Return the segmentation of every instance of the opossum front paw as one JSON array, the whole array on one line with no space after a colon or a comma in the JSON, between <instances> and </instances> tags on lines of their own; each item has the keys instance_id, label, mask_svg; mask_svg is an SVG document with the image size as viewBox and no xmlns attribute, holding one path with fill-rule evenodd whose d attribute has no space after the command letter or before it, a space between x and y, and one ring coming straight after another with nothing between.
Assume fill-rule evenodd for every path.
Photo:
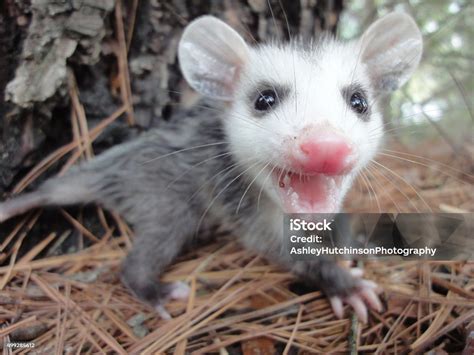
<instances>
[{"instance_id":1,"label":"opossum front paw","mask_svg":"<svg viewBox=\"0 0 474 355\"><path fill-rule=\"evenodd\" d=\"M368 310L373 309L379 312L382 312L382 304L378 295L379 292L377 284L369 280L362 279L358 279L354 288L350 291L348 295L340 296L333 296L329 297L330 304L335 314L338 318L342 318L344 312L343 305L347 304L351 306L357 316L363 323L367 323L368 317Z\"/></svg>"},{"instance_id":2,"label":"opossum front paw","mask_svg":"<svg viewBox=\"0 0 474 355\"><path fill-rule=\"evenodd\" d=\"M363 274L363 270L359 268L352 268L342 267L333 261L329 260L319 260L314 262L299 262L294 264L293 271L298 275L310 286L317 286L328 296L332 308L335 314L338 318L342 318L344 311L344 304L350 305L358 317L362 322L366 323L368 318L368 310L373 309L380 312L382 309L382 304L378 296L378 287L374 282L362 279Z\"/></svg>"},{"instance_id":3,"label":"opossum front paw","mask_svg":"<svg viewBox=\"0 0 474 355\"><path fill-rule=\"evenodd\" d=\"M168 284L161 284L165 287L164 294L164 299L160 299L155 305L155 309L162 319L168 320L172 318L168 311L165 309L164 305L167 301L172 300L187 300L189 296L190 290L189 286L186 283L178 281L179 282L175 282Z\"/></svg>"}]
</instances>

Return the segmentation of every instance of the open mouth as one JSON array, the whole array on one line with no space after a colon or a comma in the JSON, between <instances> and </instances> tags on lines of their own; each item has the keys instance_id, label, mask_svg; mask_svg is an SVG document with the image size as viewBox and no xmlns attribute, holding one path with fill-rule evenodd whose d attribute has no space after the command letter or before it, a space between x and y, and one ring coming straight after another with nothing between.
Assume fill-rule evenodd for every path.
<instances>
[{"instance_id":1,"label":"open mouth","mask_svg":"<svg viewBox=\"0 0 474 355\"><path fill-rule=\"evenodd\" d=\"M276 190L282 202L283 207L286 213L325 213L336 212L339 202L340 188L342 176L330 176L322 174L302 174L286 170L278 169L274 169L273 178Z\"/></svg>"}]
</instances>

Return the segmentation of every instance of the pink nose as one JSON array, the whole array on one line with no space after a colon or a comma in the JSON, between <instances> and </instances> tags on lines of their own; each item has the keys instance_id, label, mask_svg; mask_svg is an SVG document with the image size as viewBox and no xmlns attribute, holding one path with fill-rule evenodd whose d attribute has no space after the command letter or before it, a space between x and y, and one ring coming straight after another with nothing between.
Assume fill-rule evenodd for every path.
<instances>
[{"instance_id":1,"label":"pink nose","mask_svg":"<svg viewBox=\"0 0 474 355\"><path fill-rule=\"evenodd\" d=\"M355 160L354 152L346 138L334 132L324 132L326 133L313 134L309 137L305 137L304 141L299 146L301 153L296 155L296 159L295 163L306 173L317 173L329 175L340 175L345 173L353 167Z\"/></svg>"}]
</instances>

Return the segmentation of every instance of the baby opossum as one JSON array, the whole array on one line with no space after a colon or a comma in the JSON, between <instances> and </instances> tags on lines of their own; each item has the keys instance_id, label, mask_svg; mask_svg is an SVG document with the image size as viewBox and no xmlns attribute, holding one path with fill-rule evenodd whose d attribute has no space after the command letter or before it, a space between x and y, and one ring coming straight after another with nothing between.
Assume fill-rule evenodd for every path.
<instances>
[{"instance_id":1,"label":"baby opossum","mask_svg":"<svg viewBox=\"0 0 474 355\"><path fill-rule=\"evenodd\" d=\"M133 247L123 263L122 280L137 297L154 306L165 318L164 301L170 297L186 297L187 287L180 283L166 284L158 281L159 276L196 232L217 224L224 225L249 248L259 252L293 272L309 284L317 286L326 293L337 316L343 316L343 302L350 304L362 321L367 320L367 305L380 311L381 305L373 283L361 279L359 271L352 273L340 267L332 260L292 261L282 250L284 245L282 224L284 212L299 213L339 212L344 197L356 175L375 156L383 134L383 124L377 101L380 94L394 90L407 81L418 65L422 52L422 37L415 23L407 14L391 13L370 26L359 40L343 43L328 36L312 42L293 41L288 44L262 44L255 47L248 46L239 34L222 21L210 16L199 17L187 26L180 41L178 55L183 74L190 86L207 98L200 106L175 118L167 125L144 134L136 140L119 145L90 161L74 168L66 176L49 179L37 190L0 204L0 222L34 207L97 202L120 213L133 224L136 235Z\"/></svg>"}]
</instances>

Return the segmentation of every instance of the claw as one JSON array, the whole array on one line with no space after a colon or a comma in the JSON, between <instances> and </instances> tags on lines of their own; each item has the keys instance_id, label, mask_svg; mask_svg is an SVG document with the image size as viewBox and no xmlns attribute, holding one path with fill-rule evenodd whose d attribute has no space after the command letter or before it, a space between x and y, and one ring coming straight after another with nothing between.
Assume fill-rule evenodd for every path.
<instances>
[{"instance_id":1,"label":"claw","mask_svg":"<svg viewBox=\"0 0 474 355\"><path fill-rule=\"evenodd\" d=\"M371 308L377 310L375 311L381 312L383 308L382 304L376 293L373 289L362 289L359 293Z\"/></svg>"},{"instance_id":2,"label":"claw","mask_svg":"<svg viewBox=\"0 0 474 355\"><path fill-rule=\"evenodd\" d=\"M156 311L163 320L169 320L172 318L171 316L161 303L160 303L156 305L155 308Z\"/></svg>"},{"instance_id":3,"label":"claw","mask_svg":"<svg viewBox=\"0 0 474 355\"><path fill-rule=\"evenodd\" d=\"M337 318L342 319L343 315L343 302L341 298L337 296L334 296L329 299L333 311Z\"/></svg>"},{"instance_id":4,"label":"claw","mask_svg":"<svg viewBox=\"0 0 474 355\"><path fill-rule=\"evenodd\" d=\"M367 323L368 317L368 312L366 304L363 301L361 297L357 294L350 296L347 299L347 303L351 305L358 318L364 323Z\"/></svg>"},{"instance_id":5,"label":"claw","mask_svg":"<svg viewBox=\"0 0 474 355\"><path fill-rule=\"evenodd\" d=\"M358 287L348 296L344 297L334 296L329 299L333 311L337 318L342 319L344 311L343 306L346 304L350 305L361 322L367 323L369 309L373 309L380 313L383 309L383 305L379 298L378 294L381 290L375 282L369 280L361 279L363 273L363 269L355 267L348 270L352 276L358 279Z\"/></svg>"}]
</instances>

